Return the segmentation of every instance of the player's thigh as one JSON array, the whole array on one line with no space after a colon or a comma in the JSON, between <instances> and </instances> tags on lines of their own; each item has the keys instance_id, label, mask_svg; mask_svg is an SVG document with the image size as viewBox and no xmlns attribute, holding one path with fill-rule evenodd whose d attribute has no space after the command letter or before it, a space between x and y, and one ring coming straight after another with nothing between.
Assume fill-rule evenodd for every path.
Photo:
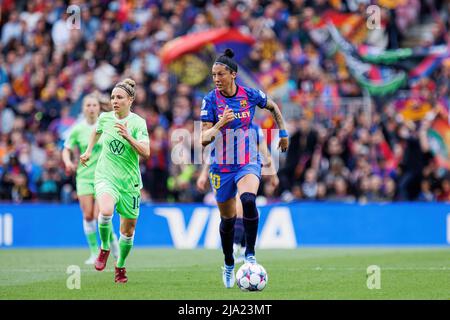
<instances>
[{"instance_id":1,"label":"player's thigh","mask_svg":"<svg viewBox=\"0 0 450 320\"><path fill-rule=\"evenodd\" d=\"M237 186L238 192L241 196L244 193L248 192L250 193L257 194L260 182L260 180L258 176L252 173L250 173L245 175L238 181Z\"/></svg>"},{"instance_id":2,"label":"player's thigh","mask_svg":"<svg viewBox=\"0 0 450 320\"><path fill-rule=\"evenodd\" d=\"M90 195L82 195L77 197L79 197L79 201L80 207L83 213L83 217L88 221L90 221L94 219L94 197L91 193Z\"/></svg>"},{"instance_id":3,"label":"player's thigh","mask_svg":"<svg viewBox=\"0 0 450 320\"><path fill-rule=\"evenodd\" d=\"M125 218L121 216L120 219L120 233L128 237L130 237L134 235L137 221L137 219L131 219Z\"/></svg>"},{"instance_id":4,"label":"player's thigh","mask_svg":"<svg viewBox=\"0 0 450 320\"><path fill-rule=\"evenodd\" d=\"M115 186L111 182L102 180L95 181L95 193L99 208L99 213L108 216L113 215L115 206L120 198L120 194Z\"/></svg>"},{"instance_id":5,"label":"player's thigh","mask_svg":"<svg viewBox=\"0 0 450 320\"><path fill-rule=\"evenodd\" d=\"M116 201L113 195L107 192L104 192L97 197L99 211L102 215L109 216L113 215L115 203Z\"/></svg>"},{"instance_id":6,"label":"player's thigh","mask_svg":"<svg viewBox=\"0 0 450 320\"><path fill-rule=\"evenodd\" d=\"M116 203L116 210L122 218L131 219L137 219L139 215L140 207L140 192L128 192L120 194L120 200Z\"/></svg>"},{"instance_id":7,"label":"player's thigh","mask_svg":"<svg viewBox=\"0 0 450 320\"><path fill-rule=\"evenodd\" d=\"M220 212L221 217L227 218L231 218L235 216L236 214L236 202L235 197L233 197L223 202L217 202L218 207Z\"/></svg>"},{"instance_id":8,"label":"player's thigh","mask_svg":"<svg viewBox=\"0 0 450 320\"><path fill-rule=\"evenodd\" d=\"M222 173L210 171L209 176L210 182L214 192L217 203L225 203L230 199L235 197L237 190L236 185L234 181L235 173Z\"/></svg>"}]
</instances>

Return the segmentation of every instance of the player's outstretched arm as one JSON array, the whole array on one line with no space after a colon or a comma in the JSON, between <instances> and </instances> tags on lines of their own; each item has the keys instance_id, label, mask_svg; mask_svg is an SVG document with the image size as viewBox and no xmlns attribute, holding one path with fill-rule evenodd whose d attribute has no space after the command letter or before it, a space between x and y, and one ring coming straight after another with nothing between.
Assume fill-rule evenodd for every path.
<instances>
[{"instance_id":1,"label":"player's outstretched arm","mask_svg":"<svg viewBox=\"0 0 450 320\"><path fill-rule=\"evenodd\" d=\"M279 148L283 152L287 151L289 143L288 135L287 134L284 119L278 106L272 99L267 99L266 109L270 111L276 123L277 123L278 129L280 129L280 137Z\"/></svg>"},{"instance_id":2,"label":"player's outstretched arm","mask_svg":"<svg viewBox=\"0 0 450 320\"><path fill-rule=\"evenodd\" d=\"M94 145L96 144L99 139L101 135L101 133L97 132L96 129L94 129L90 137L88 146L86 150L80 157L80 161L83 166L87 166L87 162L91 156Z\"/></svg>"}]
</instances>

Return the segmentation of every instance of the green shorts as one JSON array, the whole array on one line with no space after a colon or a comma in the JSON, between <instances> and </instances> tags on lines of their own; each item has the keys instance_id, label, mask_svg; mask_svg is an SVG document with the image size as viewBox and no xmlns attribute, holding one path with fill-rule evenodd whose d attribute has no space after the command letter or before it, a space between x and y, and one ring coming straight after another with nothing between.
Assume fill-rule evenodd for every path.
<instances>
[{"instance_id":1,"label":"green shorts","mask_svg":"<svg viewBox=\"0 0 450 320\"><path fill-rule=\"evenodd\" d=\"M115 186L108 181L101 180L95 182L95 192L97 200L102 194L107 193L113 197L115 202L115 208L121 217L128 219L137 219L139 215L140 199L140 190L131 192L119 192Z\"/></svg>"},{"instance_id":2,"label":"green shorts","mask_svg":"<svg viewBox=\"0 0 450 320\"><path fill-rule=\"evenodd\" d=\"M95 197L95 192L94 181L90 180L78 180L77 178L76 183L76 187L77 195L79 196L90 195L94 195Z\"/></svg>"}]
</instances>

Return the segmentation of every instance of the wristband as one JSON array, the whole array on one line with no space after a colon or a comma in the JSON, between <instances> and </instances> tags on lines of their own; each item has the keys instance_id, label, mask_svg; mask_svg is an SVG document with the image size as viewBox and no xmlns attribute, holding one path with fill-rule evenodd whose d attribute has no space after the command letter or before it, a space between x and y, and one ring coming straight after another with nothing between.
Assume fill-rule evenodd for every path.
<instances>
[{"instance_id":1,"label":"wristband","mask_svg":"<svg viewBox=\"0 0 450 320\"><path fill-rule=\"evenodd\" d=\"M285 129L281 129L283 130L280 130L279 135L280 138L284 138L288 137L288 133L287 132Z\"/></svg>"}]
</instances>

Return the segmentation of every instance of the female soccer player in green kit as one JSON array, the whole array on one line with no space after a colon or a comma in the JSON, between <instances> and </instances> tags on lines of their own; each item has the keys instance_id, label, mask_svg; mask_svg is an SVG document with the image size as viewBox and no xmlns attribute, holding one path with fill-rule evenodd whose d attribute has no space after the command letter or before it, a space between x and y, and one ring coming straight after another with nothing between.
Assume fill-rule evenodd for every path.
<instances>
[{"instance_id":1,"label":"female soccer player in green kit","mask_svg":"<svg viewBox=\"0 0 450 320\"><path fill-rule=\"evenodd\" d=\"M92 133L86 152L80 156L80 160L83 165L87 166L95 144L102 135L102 150L95 171L95 190L99 205L99 214L98 221L101 243L101 247L95 265L96 270L101 271L105 268L110 251L109 242L111 231L111 222L115 208L120 216L119 256L115 268L115 282L124 283L128 281L125 268L125 261L133 245L134 236L137 219L139 214L140 194L142 183L139 167L139 156L147 159L150 155L149 137L145 120L130 110L135 97L135 82L129 78L117 84L112 91L111 100L113 111L102 113L98 120L96 128Z\"/></svg>"},{"instance_id":2,"label":"female soccer player in green kit","mask_svg":"<svg viewBox=\"0 0 450 320\"><path fill-rule=\"evenodd\" d=\"M96 165L102 147L96 143L92 152L91 161L92 165L88 167L84 167L79 163L78 167L71 161L72 152L76 147L82 154L87 148L91 133L100 114L100 103L96 96L91 94L84 97L82 105L83 119L72 127L68 138L65 142L64 148L62 156L66 171L69 174L76 172L76 190L83 216L83 229L90 248L91 255L85 262L85 264L94 264L98 253L97 236L97 228L98 206L95 200L94 181L95 163ZM118 255L118 241L114 232L112 232L111 243L112 252L117 260Z\"/></svg>"}]
</instances>

